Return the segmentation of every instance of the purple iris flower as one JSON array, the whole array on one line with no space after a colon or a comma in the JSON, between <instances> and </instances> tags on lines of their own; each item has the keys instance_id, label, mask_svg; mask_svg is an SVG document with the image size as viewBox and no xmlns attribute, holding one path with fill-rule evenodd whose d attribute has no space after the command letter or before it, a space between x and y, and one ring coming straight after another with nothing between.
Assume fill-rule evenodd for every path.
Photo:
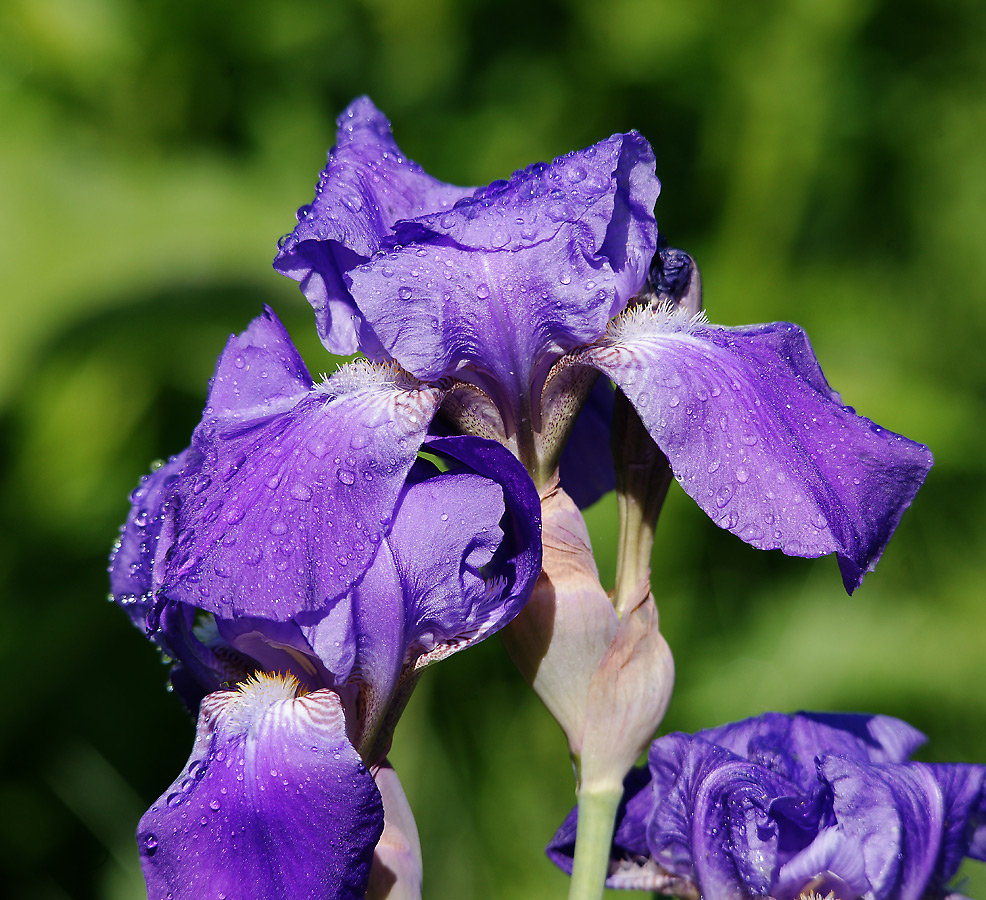
<instances>
[{"instance_id":1,"label":"purple iris flower","mask_svg":"<svg viewBox=\"0 0 986 900\"><path fill-rule=\"evenodd\" d=\"M625 783L626 791L613 842L609 886L619 888L654 890L684 898L731 900L743 898L870 900L939 900L949 894L948 886L965 857L986 860L986 766L910 762L909 755L926 739L907 723L889 717L852 714L769 714L690 735L675 732L653 742L647 768L633 771ZM570 872L576 825L574 810L548 846L549 857Z\"/></svg>"},{"instance_id":2,"label":"purple iris flower","mask_svg":"<svg viewBox=\"0 0 986 900\"><path fill-rule=\"evenodd\" d=\"M756 547L809 557L836 553L849 592L874 565L933 462L928 450L855 414L828 385L803 331L786 323L729 328L710 325L678 300L698 294L698 273L689 257L662 244L652 212L659 190L651 147L637 132L622 134L478 189L455 187L433 179L401 153L382 114L364 97L354 102L339 120L338 141L318 182L315 200L298 211L298 226L281 243L274 268L297 280L316 312L321 341L334 353L361 352L374 361L393 361L426 384L448 383L444 397L421 410L441 428L496 439L511 449L543 487L561 462L562 486L583 505L611 487L607 411L612 398L610 380L626 395L686 491L716 523Z\"/></svg>"},{"instance_id":3,"label":"purple iris flower","mask_svg":"<svg viewBox=\"0 0 986 900\"><path fill-rule=\"evenodd\" d=\"M172 684L198 719L195 746L181 775L142 818L137 835L151 900L242 896L246 885L253 898L363 898L387 802L405 802L385 761L395 723L422 668L497 631L521 609L540 570L539 500L528 474L501 445L472 436L425 439L432 408L444 396L442 387L422 385L392 365L353 364L315 384L281 324L269 310L225 346L192 446L148 476L132 497L133 505L110 566L113 597L172 661Z\"/></svg>"}]
</instances>

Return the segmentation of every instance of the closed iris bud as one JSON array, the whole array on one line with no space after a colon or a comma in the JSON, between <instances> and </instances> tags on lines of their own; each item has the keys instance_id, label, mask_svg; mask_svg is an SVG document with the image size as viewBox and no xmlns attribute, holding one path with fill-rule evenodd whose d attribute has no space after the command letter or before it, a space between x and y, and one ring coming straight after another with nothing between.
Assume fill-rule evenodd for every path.
<instances>
[{"instance_id":1,"label":"closed iris bud","mask_svg":"<svg viewBox=\"0 0 986 900\"><path fill-rule=\"evenodd\" d=\"M509 655L564 731L582 783L617 785L649 742L667 709L673 682L673 665L669 648L658 630L657 608L644 587L640 600L620 619L600 582L584 520L569 496L554 482L542 497L543 569L527 606L503 633Z\"/></svg>"}]
</instances>

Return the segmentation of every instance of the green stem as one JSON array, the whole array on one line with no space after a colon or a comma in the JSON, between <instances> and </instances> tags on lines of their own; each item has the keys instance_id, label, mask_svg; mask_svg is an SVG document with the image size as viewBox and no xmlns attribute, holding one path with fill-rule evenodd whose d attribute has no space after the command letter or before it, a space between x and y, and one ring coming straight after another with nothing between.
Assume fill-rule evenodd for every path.
<instances>
[{"instance_id":1,"label":"green stem","mask_svg":"<svg viewBox=\"0 0 986 900\"><path fill-rule=\"evenodd\" d=\"M623 790L619 787L611 790L598 789L592 790L579 789L578 798L578 821L572 873L569 892L569 900L602 900L608 869L616 815Z\"/></svg>"},{"instance_id":2,"label":"green stem","mask_svg":"<svg viewBox=\"0 0 986 900\"><path fill-rule=\"evenodd\" d=\"M619 520L616 579L612 595L617 614L621 619L633 603L640 602L639 588L650 580L650 562L657 521L672 478L671 468L666 458L647 432L635 411L622 393L618 393L614 410L612 450L616 464Z\"/></svg>"}]
</instances>

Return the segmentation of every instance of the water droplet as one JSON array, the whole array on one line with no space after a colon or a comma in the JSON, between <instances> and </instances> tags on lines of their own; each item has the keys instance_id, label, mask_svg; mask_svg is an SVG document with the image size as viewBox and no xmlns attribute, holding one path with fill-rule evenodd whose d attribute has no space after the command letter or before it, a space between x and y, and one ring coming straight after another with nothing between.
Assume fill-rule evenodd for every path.
<instances>
[{"instance_id":1,"label":"water droplet","mask_svg":"<svg viewBox=\"0 0 986 900\"><path fill-rule=\"evenodd\" d=\"M411 295L411 289L405 285L402 285L398 290L398 295L400 299L406 300L410 299Z\"/></svg>"},{"instance_id":2,"label":"water droplet","mask_svg":"<svg viewBox=\"0 0 986 900\"><path fill-rule=\"evenodd\" d=\"M287 526L283 521L279 520L274 522L268 527L271 534L278 536L285 534L288 530Z\"/></svg>"},{"instance_id":3,"label":"water droplet","mask_svg":"<svg viewBox=\"0 0 986 900\"><path fill-rule=\"evenodd\" d=\"M761 539L763 535L763 531L759 526L752 524L746 526L740 533L740 537L747 542L753 542Z\"/></svg>"},{"instance_id":4,"label":"water droplet","mask_svg":"<svg viewBox=\"0 0 986 900\"><path fill-rule=\"evenodd\" d=\"M259 564L263 555L261 547L252 547L244 555L244 562L249 565L254 566Z\"/></svg>"},{"instance_id":5,"label":"water droplet","mask_svg":"<svg viewBox=\"0 0 986 900\"><path fill-rule=\"evenodd\" d=\"M153 833L148 833L143 837L142 844L144 851L147 856L152 856L155 852L158 846L158 840Z\"/></svg>"},{"instance_id":6,"label":"water droplet","mask_svg":"<svg viewBox=\"0 0 986 900\"><path fill-rule=\"evenodd\" d=\"M725 507L731 500L733 493L733 487L729 484L725 484L720 487L716 493L715 500L716 506L721 509Z\"/></svg>"},{"instance_id":7,"label":"water droplet","mask_svg":"<svg viewBox=\"0 0 986 900\"><path fill-rule=\"evenodd\" d=\"M572 279L570 274L566 273L562 273L559 277L559 282L564 285L570 284Z\"/></svg>"},{"instance_id":8,"label":"water droplet","mask_svg":"<svg viewBox=\"0 0 986 900\"><path fill-rule=\"evenodd\" d=\"M295 499L301 501L309 501L312 497L312 490L306 484L299 482L295 482L292 486L289 492L290 496Z\"/></svg>"},{"instance_id":9,"label":"water droplet","mask_svg":"<svg viewBox=\"0 0 986 900\"><path fill-rule=\"evenodd\" d=\"M352 485L355 480L353 473L344 469L339 469L337 472L337 476L340 482L346 485Z\"/></svg>"},{"instance_id":10,"label":"water droplet","mask_svg":"<svg viewBox=\"0 0 986 900\"><path fill-rule=\"evenodd\" d=\"M748 471L744 467L740 467L736 469L736 478L739 483L742 484L746 483L748 481L749 475Z\"/></svg>"},{"instance_id":11,"label":"water droplet","mask_svg":"<svg viewBox=\"0 0 986 900\"><path fill-rule=\"evenodd\" d=\"M223 517L224 521L232 525L239 523L245 516L246 511L244 507L238 504L231 503L225 507Z\"/></svg>"},{"instance_id":12,"label":"water droplet","mask_svg":"<svg viewBox=\"0 0 986 900\"><path fill-rule=\"evenodd\" d=\"M174 792L167 797L166 802L168 807L174 808L180 805L184 799L183 795L179 792Z\"/></svg>"},{"instance_id":13,"label":"water droplet","mask_svg":"<svg viewBox=\"0 0 986 900\"><path fill-rule=\"evenodd\" d=\"M478 299L487 299L490 295L490 291L488 285L485 283L480 283L477 287L476 292Z\"/></svg>"}]
</instances>

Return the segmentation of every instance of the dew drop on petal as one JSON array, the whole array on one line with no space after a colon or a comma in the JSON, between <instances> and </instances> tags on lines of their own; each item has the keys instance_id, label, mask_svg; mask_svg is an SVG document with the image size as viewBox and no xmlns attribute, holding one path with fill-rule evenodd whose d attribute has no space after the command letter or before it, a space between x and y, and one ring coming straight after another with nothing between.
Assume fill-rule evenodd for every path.
<instances>
[{"instance_id":1,"label":"dew drop on petal","mask_svg":"<svg viewBox=\"0 0 986 900\"><path fill-rule=\"evenodd\" d=\"M725 484L720 487L716 493L715 500L716 506L721 509L728 505L733 495L733 487L729 484Z\"/></svg>"},{"instance_id":2,"label":"dew drop on petal","mask_svg":"<svg viewBox=\"0 0 986 900\"><path fill-rule=\"evenodd\" d=\"M297 481L291 488L289 492L290 496L295 499L301 501L307 501L311 499L312 495L312 490L306 484Z\"/></svg>"}]
</instances>

